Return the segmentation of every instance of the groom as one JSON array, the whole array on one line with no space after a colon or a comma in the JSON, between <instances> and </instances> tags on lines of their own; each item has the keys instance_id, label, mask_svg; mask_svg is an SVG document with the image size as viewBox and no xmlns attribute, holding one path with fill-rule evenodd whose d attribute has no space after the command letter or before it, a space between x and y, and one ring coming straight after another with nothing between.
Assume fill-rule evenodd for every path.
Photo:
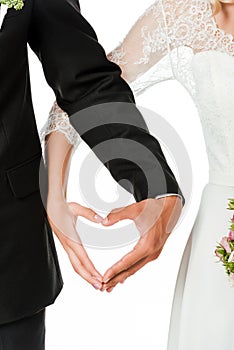
<instances>
[{"instance_id":1,"label":"groom","mask_svg":"<svg viewBox=\"0 0 234 350\"><path fill-rule=\"evenodd\" d=\"M42 153L34 115L31 96L27 49L27 42L41 61L47 81L54 91L59 105L69 114L71 122L87 143L92 148L104 141L115 139L128 139L140 143L152 153L153 157L145 158L143 154L139 156L145 165L144 170L129 160L134 158L134 149L129 149L128 160L120 159L106 160L106 151L96 153L109 169L116 181L130 180L121 184L134 194L137 202L134 208L122 213L122 217L134 217L145 201L160 203L155 197L169 195L165 200L160 218L160 226L154 226L151 231L150 239L155 241L153 234L160 231L165 239L168 233L166 228L175 206L175 198L183 198L175 178L168 165L158 143L149 133L141 115L135 106L131 90L120 76L121 72L118 66L108 61L93 29L80 13L78 0L24 0L22 10L9 9L4 17L0 33L0 207L0 350L40 350L44 348L45 321L45 306L52 304L62 289L63 284L50 225L40 196L38 171ZM129 267L123 264L110 272L103 284L105 286ZM163 247L158 244L151 252L151 257L156 259ZM91 130L86 124L100 117L100 125ZM120 102L125 104L125 109L118 108ZM140 260L141 253L138 249L136 258ZM150 242L146 236L146 246ZM130 264L131 255L126 263ZM150 179L148 188L146 179ZM120 140L119 147L124 147ZM131 182L131 187L125 184ZM147 224L147 217L143 220Z\"/></svg>"}]
</instances>

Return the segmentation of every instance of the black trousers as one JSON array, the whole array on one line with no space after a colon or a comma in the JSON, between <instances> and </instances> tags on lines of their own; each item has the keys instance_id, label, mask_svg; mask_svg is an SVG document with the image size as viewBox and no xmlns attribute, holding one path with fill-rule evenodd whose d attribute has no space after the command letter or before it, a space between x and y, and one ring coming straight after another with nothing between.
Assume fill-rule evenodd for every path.
<instances>
[{"instance_id":1,"label":"black trousers","mask_svg":"<svg viewBox=\"0 0 234 350\"><path fill-rule=\"evenodd\" d=\"M31 316L9 323L0 326L0 350L45 350L45 308L39 312Z\"/></svg>"}]
</instances>

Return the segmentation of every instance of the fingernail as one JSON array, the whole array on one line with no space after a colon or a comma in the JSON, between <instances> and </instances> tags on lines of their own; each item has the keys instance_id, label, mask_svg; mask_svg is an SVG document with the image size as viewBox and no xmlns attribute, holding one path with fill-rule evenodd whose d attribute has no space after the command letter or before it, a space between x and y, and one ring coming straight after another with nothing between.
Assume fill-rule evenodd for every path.
<instances>
[{"instance_id":1,"label":"fingernail","mask_svg":"<svg viewBox=\"0 0 234 350\"><path fill-rule=\"evenodd\" d=\"M103 224L108 224L108 220L109 221L107 217L103 220Z\"/></svg>"},{"instance_id":2,"label":"fingernail","mask_svg":"<svg viewBox=\"0 0 234 350\"><path fill-rule=\"evenodd\" d=\"M114 288L115 287L110 287L112 288L108 289L108 292L111 292Z\"/></svg>"},{"instance_id":3,"label":"fingernail","mask_svg":"<svg viewBox=\"0 0 234 350\"><path fill-rule=\"evenodd\" d=\"M93 276L94 278L98 280L98 281L102 283L102 278L100 276L94 275Z\"/></svg>"},{"instance_id":4,"label":"fingernail","mask_svg":"<svg viewBox=\"0 0 234 350\"><path fill-rule=\"evenodd\" d=\"M101 289L102 288L102 284L100 283L94 283L93 286L95 289Z\"/></svg>"},{"instance_id":5,"label":"fingernail","mask_svg":"<svg viewBox=\"0 0 234 350\"><path fill-rule=\"evenodd\" d=\"M99 223L101 223L103 220L103 218L97 214L95 214L94 219Z\"/></svg>"}]
</instances>

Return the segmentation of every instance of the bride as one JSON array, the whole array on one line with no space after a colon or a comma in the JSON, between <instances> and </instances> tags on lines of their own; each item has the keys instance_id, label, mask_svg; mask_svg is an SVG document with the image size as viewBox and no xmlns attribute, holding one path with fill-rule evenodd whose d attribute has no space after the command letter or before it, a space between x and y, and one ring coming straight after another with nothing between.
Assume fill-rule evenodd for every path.
<instances>
[{"instance_id":1,"label":"bride","mask_svg":"<svg viewBox=\"0 0 234 350\"><path fill-rule=\"evenodd\" d=\"M168 340L168 350L226 350L233 346L232 328L234 307L234 291L231 289L222 266L215 265L214 248L222 233L227 229L229 214L226 209L229 198L234 196L234 100L233 96L234 86L234 1L202 0L156 0L137 21L120 45L109 54L108 58L121 66L123 77L131 86L136 96L158 82L169 79L176 79L187 89L195 104L201 120L209 159L209 181L204 188L201 203L197 217L185 249L178 274L173 303ZM69 122L68 116L55 102L50 112L49 118L41 133L42 141L55 131L60 131L66 135L67 143L73 145L74 150L81 140Z\"/></svg>"}]
</instances>

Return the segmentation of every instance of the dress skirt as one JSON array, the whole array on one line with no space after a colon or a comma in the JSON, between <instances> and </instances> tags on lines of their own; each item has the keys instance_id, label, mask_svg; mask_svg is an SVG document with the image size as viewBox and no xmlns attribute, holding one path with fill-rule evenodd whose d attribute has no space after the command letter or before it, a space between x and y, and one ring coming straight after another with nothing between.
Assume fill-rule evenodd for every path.
<instances>
[{"instance_id":1,"label":"dress skirt","mask_svg":"<svg viewBox=\"0 0 234 350\"><path fill-rule=\"evenodd\" d=\"M228 235L230 223L229 222L234 212L227 209L228 199L234 197L234 186L227 186L210 183L208 183L203 190L201 203L196 220L184 251L177 279L175 290L170 323L167 350L225 350L234 349L233 325L234 317L234 289L230 284L229 279L222 264L218 260L214 253L217 242L220 242L222 237Z\"/></svg>"}]
</instances>

